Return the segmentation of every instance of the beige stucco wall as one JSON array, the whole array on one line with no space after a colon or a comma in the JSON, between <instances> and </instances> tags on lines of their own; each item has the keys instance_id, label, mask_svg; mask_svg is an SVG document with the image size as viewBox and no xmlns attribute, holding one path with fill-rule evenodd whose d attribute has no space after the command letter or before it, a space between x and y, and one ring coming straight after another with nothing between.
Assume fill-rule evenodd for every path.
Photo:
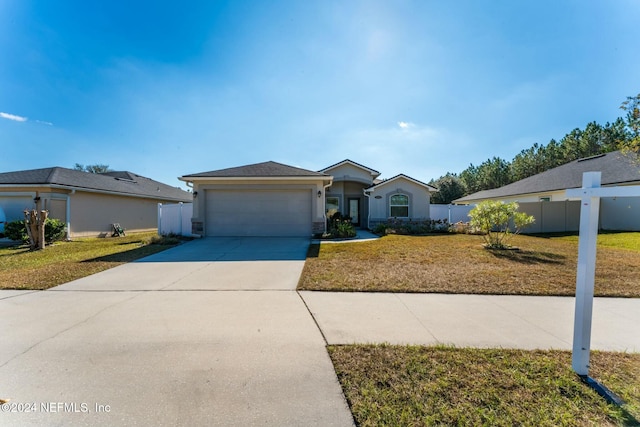
<instances>
[{"instance_id":1,"label":"beige stucco wall","mask_svg":"<svg viewBox=\"0 0 640 427\"><path fill-rule=\"evenodd\" d=\"M334 177L334 183L341 181L358 181L369 184L372 184L373 180L371 173L356 166L349 164L345 164L329 169L325 170L324 172Z\"/></svg>"},{"instance_id":2,"label":"beige stucco wall","mask_svg":"<svg viewBox=\"0 0 640 427\"><path fill-rule=\"evenodd\" d=\"M409 196L409 218L416 220L424 220L430 218L429 209L430 199L430 195L426 188L404 178L401 177L386 184L375 186L369 198L370 207L369 216L371 222L385 221L390 217L389 200L392 195L399 194L405 194Z\"/></svg>"},{"instance_id":3,"label":"beige stucco wall","mask_svg":"<svg viewBox=\"0 0 640 427\"><path fill-rule=\"evenodd\" d=\"M127 231L131 232L157 230L157 209L158 200L94 193L77 192L71 196L71 237L88 236L95 236L105 233L112 233L112 223L119 223Z\"/></svg>"}]
</instances>

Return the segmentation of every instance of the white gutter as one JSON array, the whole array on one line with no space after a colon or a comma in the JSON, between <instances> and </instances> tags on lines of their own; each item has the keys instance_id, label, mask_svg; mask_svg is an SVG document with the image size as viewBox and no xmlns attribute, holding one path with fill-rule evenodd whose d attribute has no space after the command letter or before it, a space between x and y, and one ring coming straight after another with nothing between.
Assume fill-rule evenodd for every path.
<instances>
[{"instance_id":1,"label":"white gutter","mask_svg":"<svg viewBox=\"0 0 640 427\"><path fill-rule=\"evenodd\" d=\"M331 181L333 180L329 180L328 184L324 185L323 188L323 197L324 199L322 204L323 206L323 211L324 227L324 233L328 232L327 231L327 227L326 208L326 198L327 188L331 186L333 182Z\"/></svg>"},{"instance_id":2,"label":"white gutter","mask_svg":"<svg viewBox=\"0 0 640 427\"><path fill-rule=\"evenodd\" d=\"M368 189L363 189L363 195L367 198L368 202L367 201L368 206L367 213L367 228L370 229L370 192L369 194L366 190Z\"/></svg>"},{"instance_id":3,"label":"white gutter","mask_svg":"<svg viewBox=\"0 0 640 427\"><path fill-rule=\"evenodd\" d=\"M71 240L71 220L70 222L71 216L71 194L75 194L76 190L74 189L73 189L70 194L67 194L66 203L66 223L67 233L66 240L69 241Z\"/></svg>"},{"instance_id":4,"label":"white gutter","mask_svg":"<svg viewBox=\"0 0 640 427\"><path fill-rule=\"evenodd\" d=\"M36 194L35 192L0 192L0 196L5 196L20 197L25 196L33 198L35 198Z\"/></svg>"},{"instance_id":5,"label":"white gutter","mask_svg":"<svg viewBox=\"0 0 640 427\"><path fill-rule=\"evenodd\" d=\"M237 177L179 177L178 179L185 182L206 181L316 181L320 179L325 180L328 176L249 176L247 177L239 176Z\"/></svg>"},{"instance_id":6,"label":"white gutter","mask_svg":"<svg viewBox=\"0 0 640 427\"><path fill-rule=\"evenodd\" d=\"M54 184L0 184L0 189L7 187L13 188L17 187L32 188L44 188L61 189L75 191L79 191L91 193L105 194L141 198L149 199L174 201L177 203L184 200L174 198L151 196L153 195L144 195L132 193L105 190L93 189L82 187L77 187Z\"/></svg>"}]
</instances>

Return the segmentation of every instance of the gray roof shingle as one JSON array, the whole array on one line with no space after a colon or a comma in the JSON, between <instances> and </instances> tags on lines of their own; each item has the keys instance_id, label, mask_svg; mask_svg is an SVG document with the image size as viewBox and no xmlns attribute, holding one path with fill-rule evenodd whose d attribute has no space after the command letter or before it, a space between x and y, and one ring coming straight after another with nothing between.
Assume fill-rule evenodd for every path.
<instances>
[{"instance_id":1,"label":"gray roof shingle","mask_svg":"<svg viewBox=\"0 0 640 427\"><path fill-rule=\"evenodd\" d=\"M142 196L155 199L188 202L192 201L192 195L177 187L173 187L130 172L110 172L102 174L96 174L59 167L47 168L0 173L0 185L44 185L58 185L73 188L113 192L128 195Z\"/></svg>"},{"instance_id":2,"label":"gray roof shingle","mask_svg":"<svg viewBox=\"0 0 640 427\"><path fill-rule=\"evenodd\" d=\"M496 189L480 191L453 201L462 203L481 199L487 199L561 190L572 188L578 188L582 186L582 177L584 172L602 171L601 181L602 185L611 185L622 184L640 181L640 159L637 155L630 153L628 154L616 151L600 155L576 160L527 178Z\"/></svg>"},{"instance_id":3,"label":"gray roof shingle","mask_svg":"<svg viewBox=\"0 0 640 427\"><path fill-rule=\"evenodd\" d=\"M339 162L324 168L319 171L321 172L325 171L342 164L348 162L358 166L369 171L379 177L380 173L380 172L376 170L356 162L349 159L346 159Z\"/></svg>"},{"instance_id":4,"label":"gray roof shingle","mask_svg":"<svg viewBox=\"0 0 640 427\"><path fill-rule=\"evenodd\" d=\"M209 177L215 178L220 177L310 177L330 177L326 174L290 166L272 161L259 163L242 166L223 169L193 174L185 175L181 178L188 180L188 178Z\"/></svg>"},{"instance_id":5,"label":"gray roof shingle","mask_svg":"<svg viewBox=\"0 0 640 427\"><path fill-rule=\"evenodd\" d=\"M374 182L374 184L367 188L366 189L367 191L376 187L383 186L396 179L402 177L428 188L433 191L437 191L436 187L430 185L401 173L390 178L382 180L379 180L379 182Z\"/></svg>"}]
</instances>

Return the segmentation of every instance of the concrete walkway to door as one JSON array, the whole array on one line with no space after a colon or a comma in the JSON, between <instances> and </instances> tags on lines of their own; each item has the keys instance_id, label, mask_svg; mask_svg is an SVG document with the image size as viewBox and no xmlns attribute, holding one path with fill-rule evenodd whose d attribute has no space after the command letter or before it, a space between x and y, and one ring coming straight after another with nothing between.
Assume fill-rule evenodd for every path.
<instances>
[{"instance_id":1,"label":"concrete walkway to door","mask_svg":"<svg viewBox=\"0 0 640 427\"><path fill-rule=\"evenodd\" d=\"M326 350L324 339L295 288L305 260L309 239L216 238L193 241L147 258L42 292L0 291L0 379L0 398L10 398L20 412L0 414L2 425L94 425L349 426L354 424Z\"/></svg>"}]
</instances>

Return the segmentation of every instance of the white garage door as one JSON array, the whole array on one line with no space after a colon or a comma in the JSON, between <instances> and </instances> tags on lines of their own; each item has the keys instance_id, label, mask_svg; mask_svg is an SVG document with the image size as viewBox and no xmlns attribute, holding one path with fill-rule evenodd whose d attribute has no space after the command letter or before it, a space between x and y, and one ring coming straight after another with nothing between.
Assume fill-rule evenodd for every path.
<instances>
[{"instance_id":1,"label":"white garage door","mask_svg":"<svg viewBox=\"0 0 640 427\"><path fill-rule=\"evenodd\" d=\"M311 206L311 190L299 190L277 191L207 190L206 195L206 236L310 236L312 229Z\"/></svg>"}]
</instances>

